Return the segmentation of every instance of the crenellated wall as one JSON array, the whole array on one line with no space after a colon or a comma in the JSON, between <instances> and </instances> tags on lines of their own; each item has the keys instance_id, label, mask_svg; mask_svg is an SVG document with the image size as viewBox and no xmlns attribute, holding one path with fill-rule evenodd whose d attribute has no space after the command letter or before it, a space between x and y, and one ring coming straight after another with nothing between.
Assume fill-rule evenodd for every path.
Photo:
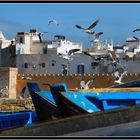
<instances>
[{"instance_id":1,"label":"crenellated wall","mask_svg":"<svg viewBox=\"0 0 140 140\"><path fill-rule=\"evenodd\" d=\"M23 88L24 87L25 87L27 82L38 82L41 88L45 90L49 90L48 87L44 86L43 83L47 83L51 84L58 83L66 83L66 84L68 87L73 89L80 88L80 82L82 79L86 82L88 82L90 80L94 79L94 83L92 84L90 88L103 88L108 87L116 84L114 82L114 77L110 74L86 74L82 75L78 74L69 74L65 75L61 74L18 74L17 78L17 96L20 93ZM129 81L136 80L140 79L140 74L134 73L130 73L125 75L122 81L125 82ZM31 80L21 80L21 77L29 77L33 79ZM28 93L28 89L26 89L27 95Z\"/></svg>"}]
</instances>

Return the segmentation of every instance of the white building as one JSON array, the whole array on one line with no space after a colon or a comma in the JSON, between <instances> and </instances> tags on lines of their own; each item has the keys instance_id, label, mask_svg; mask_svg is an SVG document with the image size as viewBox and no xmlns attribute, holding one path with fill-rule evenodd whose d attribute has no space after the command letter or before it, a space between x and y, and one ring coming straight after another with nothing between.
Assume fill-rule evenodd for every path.
<instances>
[{"instance_id":1,"label":"white building","mask_svg":"<svg viewBox=\"0 0 140 140\"><path fill-rule=\"evenodd\" d=\"M0 48L3 49L7 47L9 47L10 43L11 45L11 40L7 40L4 36L2 32L0 32Z\"/></svg>"},{"instance_id":2,"label":"white building","mask_svg":"<svg viewBox=\"0 0 140 140\"><path fill-rule=\"evenodd\" d=\"M39 38L39 34L36 30L32 30L29 32L21 32L17 33L16 42L16 54L43 54L47 52L47 49L57 49L57 54L67 54L69 50L74 49L80 49L79 53L80 52L82 52L82 43L77 42L73 42L66 40L64 36L56 35L54 40L40 40L41 34Z\"/></svg>"}]
</instances>

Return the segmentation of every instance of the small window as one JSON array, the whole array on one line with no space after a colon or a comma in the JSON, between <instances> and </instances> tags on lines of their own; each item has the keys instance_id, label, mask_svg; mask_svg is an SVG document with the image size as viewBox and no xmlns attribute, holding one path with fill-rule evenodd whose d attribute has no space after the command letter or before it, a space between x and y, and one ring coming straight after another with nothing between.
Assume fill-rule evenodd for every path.
<instances>
[{"instance_id":1,"label":"small window","mask_svg":"<svg viewBox=\"0 0 140 140\"><path fill-rule=\"evenodd\" d=\"M47 54L47 47L44 47L43 49L43 53L46 54Z\"/></svg>"},{"instance_id":2,"label":"small window","mask_svg":"<svg viewBox=\"0 0 140 140\"><path fill-rule=\"evenodd\" d=\"M29 63L24 63L24 68L28 68L29 67Z\"/></svg>"},{"instance_id":3,"label":"small window","mask_svg":"<svg viewBox=\"0 0 140 140\"><path fill-rule=\"evenodd\" d=\"M20 37L19 40L20 43L23 43L23 37Z\"/></svg>"},{"instance_id":4,"label":"small window","mask_svg":"<svg viewBox=\"0 0 140 140\"><path fill-rule=\"evenodd\" d=\"M84 74L84 65L83 64L79 64L77 67L77 73L80 74Z\"/></svg>"},{"instance_id":5,"label":"small window","mask_svg":"<svg viewBox=\"0 0 140 140\"><path fill-rule=\"evenodd\" d=\"M56 62L55 60L52 60L52 66L55 66Z\"/></svg>"},{"instance_id":6,"label":"small window","mask_svg":"<svg viewBox=\"0 0 140 140\"><path fill-rule=\"evenodd\" d=\"M45 63L42 63L42 68L45 68Z\"/></svg>"}]
</instances>

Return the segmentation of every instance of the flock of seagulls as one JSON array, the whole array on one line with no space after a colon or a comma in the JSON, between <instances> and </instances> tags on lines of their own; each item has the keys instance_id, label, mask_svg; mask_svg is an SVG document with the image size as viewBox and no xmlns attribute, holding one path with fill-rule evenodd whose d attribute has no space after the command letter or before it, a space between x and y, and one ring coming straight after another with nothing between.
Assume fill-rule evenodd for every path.
<instances>
[{"instance_id":1,"label":"flock of seagulls","mask_svg":"<svg viewBox=\"0 0 140 140\"><path fill-rule=\"evenodd\" d=\"M118 61L120 60L115 60L112 55L113 54L109 53L109 57L111 61L111 63L109 65L111 64L113 67L113 74L115 78L114 84L115 83L121 84L122 82L123 77L126 75L127 71L125 71L123 65L122 66L120 62ZM119 69L118 67L119 65Z\"/></svg>"},{"instance_id":2,"label":"flock of seagulls","mask_svg":"<svg viewBox=\"0 0 140 140\"><path fill-rule=\"evenodd\" d=\"M89 27L85 28L80 25L75 25L76 28L80 29L84 32L91 36L94 34L96 35L95 36L95 38L90 42L98 42L100 36L103 35L103 32L100 32L96 33L96 34L94 33L96 32L91 30L99 23L100 19L99 17L97 20L92 23ZM100 56L93 59L97 60L99 63L102 59L106 58L110 58L111 62L112 61L111 63L114 67L115 69L119 63L118 61L117 61L113 58L111 53L110 53L106 56ZM72 61L70 60L74 60L70 57L72 56L76 53L75 52L79 51L81 49L71 49L70 51L65 54L57 54L67 60ZM115 71L114 74L114 75L116 78L115 83L121 83L121 81L123 77L126 73L126 70L124 73L120 74L119 71ZM80 84L82 88L87 89L92 82L93 84L93 80L91 80L86 83L83 81L81 81L81 84ZM49 19L51 20L48 20L48 25L54 24L58 26L59 25L57 20L53 19ZM41 43L42 41L42 35L46 34L47 33L49 32L41 32L43 33L38 33L39 39ZM21 77L22 80L32 80L32 78L28 77ZM89 52L83 51L84 54L89 56L92 57L94 57L88 53ZM139 27L138 29L133 30L133 32L135 32L140 31ZM139 40L138 38L134 36L134 39Z\"/></svg>"}]
</instances>

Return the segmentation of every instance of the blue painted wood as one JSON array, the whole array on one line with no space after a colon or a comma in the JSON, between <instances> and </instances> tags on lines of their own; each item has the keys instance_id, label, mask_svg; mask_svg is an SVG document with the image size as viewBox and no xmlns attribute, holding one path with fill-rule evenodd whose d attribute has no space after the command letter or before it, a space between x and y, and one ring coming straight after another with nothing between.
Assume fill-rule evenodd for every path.
<instances>
[{"instance_id":1,"label":"blue painted wood","mask_svg":"<svg viewBox=\"0 0 140 140\"><path fill-rule=\"evenodd\" d=\"M19 112L0 112L0 129L1 131L4 130L17 127L24 126L28 126L33 125L31 124L38 121L37 115L35 111L31 112L33 111L21 111Z\"/></svg>"},{"instance_id":2,"label":"blue painted wood","mask_svg":"<svg viewBox=\"0 0 140 140\"><path fill-rule=\"evenodd\" d=\"M32 99L34 105L39 119L40 121L49 120L55 117L57 117L61 116L61 115L56 105L56 103L51 93L51 92L46 91L42 91L39 86L38 83L27 83L28 88Z\"/></svg>"},{"instance_id":3,"label":"blue painted wood","mask_svg":"<svg viewBox=\"0 0 140 140\"><path fill-rule=\"evenodd\" d=\"M51 90L52 93L57 105L59 109L62 113L62 114L69 115L84 113L91 113L96 111L100 111L100 109L96 105L86 98L84 94L81 93L83 92L70 92L66 86L66 84L64 83L60 84L53 84Z\"/></svg>"},{"instance_id":4,"label":"blue painted wood","mask_svg":"<svg viewBox=\"0 0 140 140\"><path fill-rule=\"evenodd\" d=\"M60 96L65 96L69 102L74 103L74 104L88 112L87 110L91 107L91 103L93 104L92 109L93 112L104 110L113 109L126 106L130 106L135 105L140 103L139 101L140 99L140 93L139 91L135 92L116 92L97 92L99 93L93 92L71 92L69 91L64 83L60 84L55 84L54 83L53 88L56 88L57 90L55 93L56 95L58 90ZM83 101L86 106L85 108L82 103ZM57 97L54 98L58 98L57 100L61 99ZM85 99L87 99L91 102L89 102ZM60 101L59 104L61 104ZM75 95L75 99L74 97ZM63 102L62 100L61 102Z\"/></svg>"},{"instance_id":5,"label":"blue painted wood","mask_svg":"<svg viewBox=\"0 0 140 140\"><path fill-rule=\"evenodd\" d=\"M77 92L73 92L69 91L65 83L52 84L51 88L51 92L45 91L41 91L37 83L29 83L27 84L37 112L47 120L47 116L51 116L52 114L58 116L67 116L74 115L82 113L90 113L105 110L113 109L122 107L126 106L130 106L140 104L140 93L139 91L135 92L129 91L117 92ZM138 82L135 83L139 84Z\"/></svg>"}]
</instances>

